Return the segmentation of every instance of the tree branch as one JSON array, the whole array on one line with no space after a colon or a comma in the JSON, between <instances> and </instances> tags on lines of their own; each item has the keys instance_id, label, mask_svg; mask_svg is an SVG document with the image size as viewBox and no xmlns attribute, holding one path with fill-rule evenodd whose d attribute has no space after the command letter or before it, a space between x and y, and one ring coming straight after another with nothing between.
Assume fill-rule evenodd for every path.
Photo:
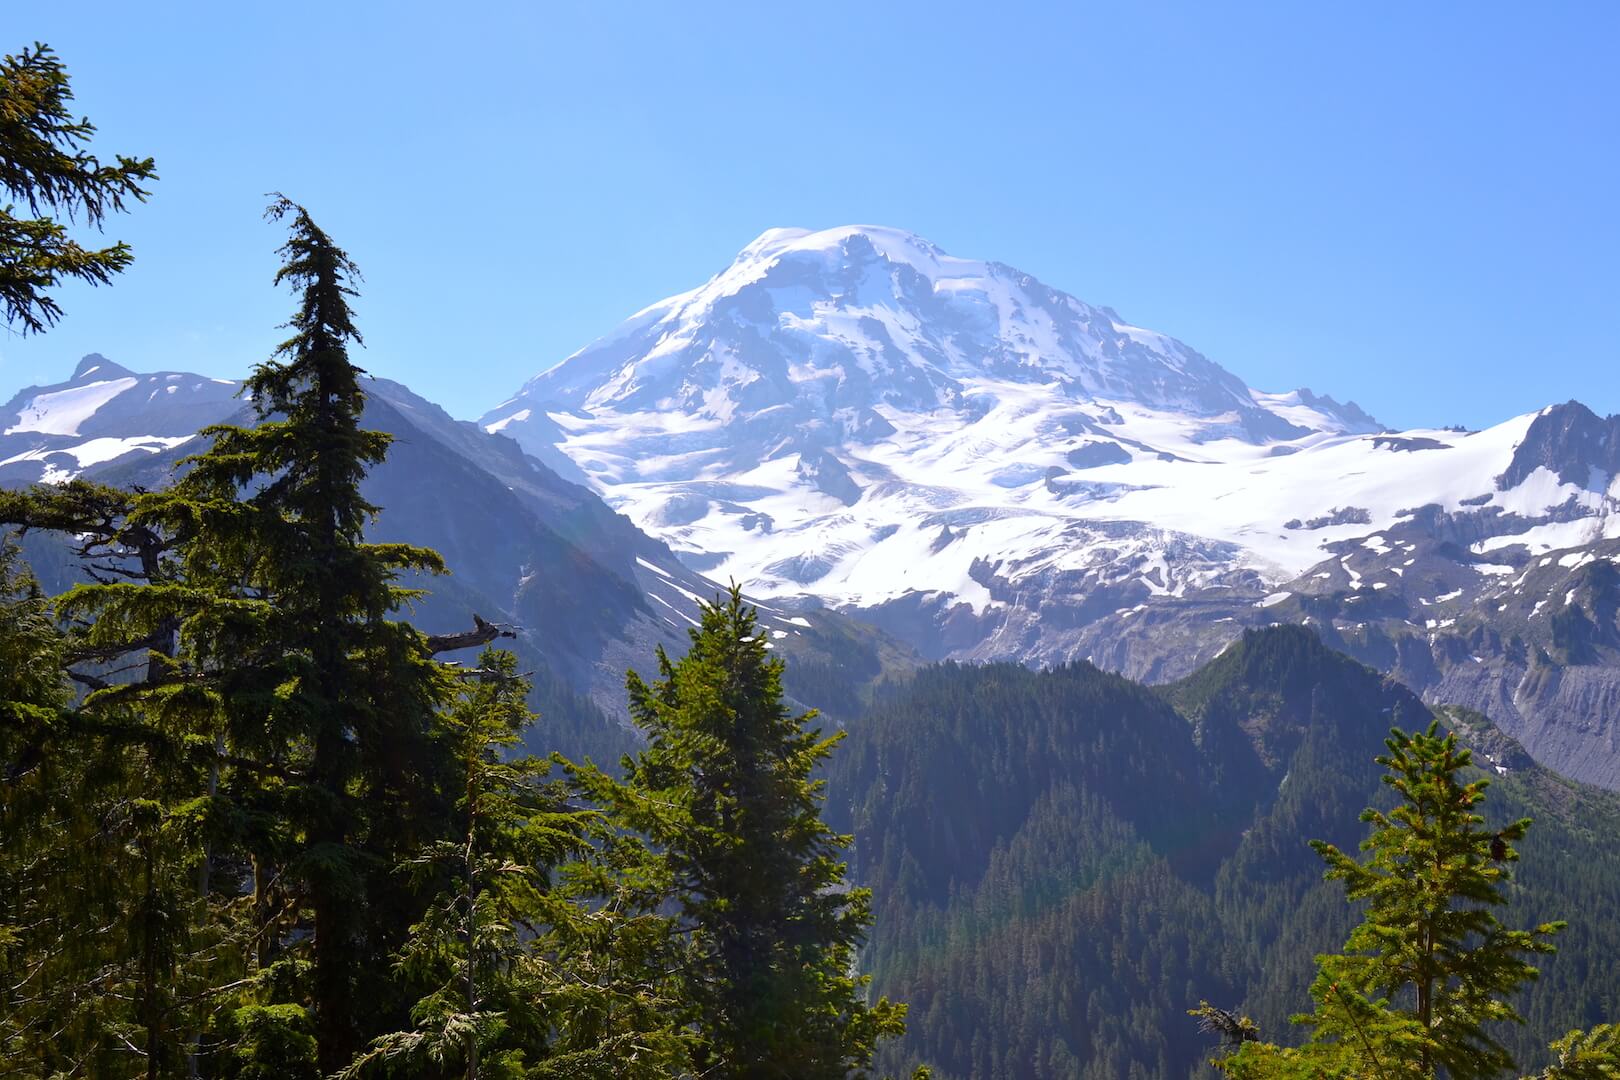
<instances>
[{"instance_id":1,"label":"tree branch","mask_svg":"<svg viewBox=\"0 0 1620 1080\"><path fill-rule=\"evenodd\" d=\"M66 671L67 677L93 691L108 689L111 684L95 676L74 671L70 669Z\"/></svg>"},{"instance_id":2,"label":"tree branch","mask_svg":"<svg viewBox=\"0 0 1620 1080\"><path fill-rule=\"evenodd\" d=\"M135 641L96 646L88 645L67 649L64 654L64 664L74 664L94 660L100 661L109 660L139 650L145 651L162 650L172 637L174 630L173 626L166 625Z\"/></svg>"},{"instance_id":3,"label":"tree branch","mask_svg":"<svg viewBox=\"0 0 1620 1080\"><path fill-rule=\"evenodd\" d=\"M427 642L429 653L435 655L440 653L485 645L499 638L515 638L517 633L514 629L490 623L475 613L473 615L474 629L454 634L438 635L428 635Z\"/></svg>"}]
</instances>

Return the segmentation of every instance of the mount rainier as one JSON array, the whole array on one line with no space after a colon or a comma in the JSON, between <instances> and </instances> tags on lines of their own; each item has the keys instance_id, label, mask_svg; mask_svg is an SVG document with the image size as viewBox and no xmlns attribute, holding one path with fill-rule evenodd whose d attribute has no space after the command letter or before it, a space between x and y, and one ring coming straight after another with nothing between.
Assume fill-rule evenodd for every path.
<instances>
[{"instance_id":1,"label":"mount rainier","mask_svg":"<svg viewBox=\"0 0 1620 1080\"><path fill-rule=\"evenodd\" d=\"M367 421L395 435L394 453L368 482L368 496L384 508L376 535L439 547L455 569L414 616L426 626L462 627L472 611L520 625L525 660L555 676L545 711L586 733L602 712L623 715L622 671L661 643L678 650L701 599L732 578L765 604L766 625L806 700L847 719L860 713L859 688L922 657L1054 663L1084 658L1137 679L1167 681L1196 670L1250 627L1293 622L1438 703L1480 710L1546 765L1573 777L1620 789L1620 417L1601 418L1571 401L1479 430L1387 431L1358 407L1309 392L1261 393L1186 345L1071 297L1005 265L957 258L893 228L768 231L702 287L653 305L540 375L474 425L457 421L397 383L371 380ZM247 419L235 383L178 372L135 373L92 354L65 383L25 389L0 408L0 487L85 476L123 485L161 485L207 423ZM30 537L30 557L52 588L73 580L72 561Z\"/></svg>"},{"instance_id":2,"label":"mount rainier","mask_svg":"<svg viewBox=\"0 0 1620 1080\"><path fill-rule=\"evenodd\" d=\"M1579 778L1620 785L1620 629L1615 626L1620 515L1620 419L1602 420L1574 402L1481 430L1387 431L1359 407L1304 391L1261 393L1189 347L1001 264L951 257L926 240L891 228L767 231L703 286L641 310L609 334L538 375L480 421L586 485L696 569L790 608L834 607L875 623L933 657L1051 662L1086 658L1137 678L1168 679L1190 672L1250 626L1285 620L1313 625L1329 643L1398 676L1432 699L1481 709L1549 764Z\"/></svg>"}]
</instances>

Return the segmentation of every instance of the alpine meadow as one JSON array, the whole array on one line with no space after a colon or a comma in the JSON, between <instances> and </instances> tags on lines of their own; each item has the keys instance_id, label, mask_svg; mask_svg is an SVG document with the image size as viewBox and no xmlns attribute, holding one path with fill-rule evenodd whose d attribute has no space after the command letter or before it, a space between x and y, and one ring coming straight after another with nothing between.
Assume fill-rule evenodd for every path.
<instances>
[{"instance_id":1,"label":"alpine meadow","mask_svg":"<svg viewBox=\"0 0 1620 1080\"><path fill-rule=\"evenodd\" d=\"M952 253L916 232L877 224L753 228L733 238L758 189L790 212L824 216L888 206L888 183L942 229L1088 283L1041 241L1057 221L1031 104L1006 88L1094 78L1055 53L1075 14L1032 8L1053 36L1005 60L1000 33L903 5L800 23L786 10L321 12L282 68L298 20L165 13L68 22L0 60L0 374L71 364L0 403L0 1080L1620 1080L1620 421L1578 400L1477 425L1388 426L1366 407L1304 388L1263 391L1179 339L1002 262ZM1155 200L1185 180L1239 221L1255 251L1208 275L1212 308L1245 276L1293 272L1267 263L1262 211L1282 217L1332 192L1318 178L1286 198L1151 171L1163 147L1078 105L1039 106L1070 154L1141 176L1112 191L1133 222L1172 213ZM1460 126L1486 106L1434 87L1325 92L1279 43L1309 41L1312 56L1353 53L1355 36L1306 33L1303 13L1237 7L1219 40L1278 44L1250 75L1224 69L1196 90L1167 63L1157 85L1107 80L1133 108L1258 85L1398 117L1444 100ZM558 277L556 255L658 193L670 232L637 244L646 266ZM1300 184L1313 136L1282 92L1228 132L1274 141L1268 182ZM927 141L1000 102L1006 147L974 158L991 168L939 203L953 169ZM1117 24L1170 55L1205 14L1100 11L1086 63L1117 72ZM951 57L955 119L913 102L870 144L871 101ZM670 124L667 110L746 60L751 91L699 98L715 115ZM1142 286L1179 281L1168 256L1138 276L1133 253L1099 244L1090 264ZM1431 165L1455 193L1524 176L1467 178L1436 135ZM565 356L534 321L563 317L569 331L619 309ZM1505 34L1496 12L1422 33ZM818 173L814 194L774 155L788 143ZM1320 239L1311 259L1355 261L1351 239ZM540 26L547 65L508 62ZM92 45L149 50L141 75ZM556 156L537 168L527 138L542 125ZM1185 327L1241 332L1193 304ZM647 42L684 55L654 80ZM530 307L511 302L506 277L533 276ZM1192 232L1141 232L1196 257ZM1450 409L1412 389L1393 410ZM1466 49L1445 70L1477 85Z\"/></svg>"}]
</instances>

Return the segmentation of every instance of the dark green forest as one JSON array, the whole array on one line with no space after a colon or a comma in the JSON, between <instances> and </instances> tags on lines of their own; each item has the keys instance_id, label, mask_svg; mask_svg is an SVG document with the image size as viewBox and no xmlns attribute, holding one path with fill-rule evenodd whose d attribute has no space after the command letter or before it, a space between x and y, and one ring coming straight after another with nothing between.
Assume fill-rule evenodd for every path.
<instances>
[{"instance_id":1,"label":"dark green forest","mask_svg":"<svg viewBox=\"0 0 1620 1080\"><path fill-rule=\"evenodd\" d=\"M944 1077L1178 1077L1206 1075L1211 1046L1184 1014L1205 998L1251 1015L1265 1037L1285 1041L1317 970L1316 956L1340 945L1360 917L1305 841L1320 839L1354 852L1363 835L1362 807L1391 803L1375 759L1391 726L1422 729L1431 712L1403 687L1323 646L1308 629L1280 627L1250 633L1196 675L1166 688L1146 688L1080 663L1037 673L1014 665L932 667L873 708L832 766L833 820L855 834L855 877L874 891L877 920L865 956L880 991L911 1003L907 1035L882 1058L893 1065L926 1060ZM1543 1064L1549 1038L1614 1017L1620 1004L1620 924L1609 914L1620 909L1620 797L1563 780L1539 767L1479 717L1447 716L1443 720L1504 762L1505 776L1485 757L1471 773L1491 780L1486 808L1493 822L1534 819L1507 889L1506 922L1527 925L1564 917L1570 921L1536 983L1514 996L1528 1023L1504 1025L1500 1036L1525 1067Z\"/></svg>"},{"instance_id":2,"label":"dark green forest","mask_svg":"<svg viewBox=\"0 0 1620 1080\"><path fill-rule=\"evenodd\" d=\"M453 569L433 549L375 538L388 509L361 496L361 481L391 453L392 436L365 426L355 263L302 205L276 195L265 215L282 240L272 283L292 296L285 341L244 383L251 423L213 425L159 487L73 482L0 493L0 1051L0 1078L486 1078L1179 1077L1507 1076L1620 1077L1620 922L1620 799L1547 773L1479 715L1432 712L1408 691L1290 626L1250 633L1186 681L1152 690L1079 663L1039 672L1008 664L890 671L858 631L824 640L824 658L784 665L737 585L705 606L682 656L658 651L626 679L629 727L616 726L550 671L526 671L495 624L427 635L409 622L410 605ZM132 208L158 176L150 158L97 159L57 55L38 45L0 64L0 295L15 333L48 331L64 281L108 285L134 256L124 244L86 249L69 232ZM28 567L19 540L75 585L49 596Z\"/></svg>"},{"instance_id":3,"label":"dark green forest","mask_svg":"<svg viewBox=\"0 0 1620 1080\"><path fill-rule=\"evenodd\" d=\"M389 454L391 435L361 425L366 395L350 351L363 343L351 311L360 270L302 206L274 195L265 218L286 229L273 282L295 298L285 340L243 385L253 423L204 428L204 444L157 490L78 481L0 494L0 521L22 534L56 534L77 557L81 583L47 599L6 536L0 555L0 1075L51 1077L828 1077L867 1074L875 1044L903 1030L904 1006L868 997L853 954L870 921L868 893L844 884L846 839L822 824L819 768L837 744L783 704L782 670L737 591L707 607L680 660L658 655L657 682L628 681L642 747L613 773L521 751L535 688L512 654L490 647L510 632L479 620L465 632L427 636L400 616L447 565L432 549L367 538L382 508L361 496L361 481ZM85 148L95 128L71 117L68 74L50 49L38 45L0 63L0 182L37 217L0 219L0 290L18 332L42 332L60 313L51 290L64 277L105 284L133 257L125 245L86 251L60 219L99 225L157 175L150 159L104 166ZM575 725L545 733L576 752L614 744ZM482 648L472 665L440 659Z\"/></svg>"}]
</instances>

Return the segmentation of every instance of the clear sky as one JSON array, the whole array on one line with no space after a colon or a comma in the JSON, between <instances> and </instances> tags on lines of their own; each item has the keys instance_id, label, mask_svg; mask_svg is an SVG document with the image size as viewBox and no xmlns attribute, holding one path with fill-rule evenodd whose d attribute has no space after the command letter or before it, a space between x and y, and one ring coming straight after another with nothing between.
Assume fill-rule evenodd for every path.
<instances>
[{"instance_id":1,"label":"clear sky","mask_svg":"<svg viewBox=\"0 0 1620 1080\"><path fill-rule=\"evenodd\" d=\"M879 223L913 230L958 255L1004 261L1136 323L1175 335L1263 390L1303 386L1357 401L1390 425L1485 424L1573 396L1606 413L1620 407L1620 3L976 3L819 0L816 4L548 2L74 3L15 5L1 49L49 41L71 69L80 110L100 126L99 148L155 155L161 177L151 201L107 230L134 245L138 261L112 288L65 290L66 320L41 338L0 338L0 401L23 385L65 379L79 355L96 350L131 367L238 376L268 353L293 302L270 287L280 233L258 217L272 189L304 202L365 270L362 362L471 419L641 306L701 283L766 227Z\"/></svg>"}]
</instances>

